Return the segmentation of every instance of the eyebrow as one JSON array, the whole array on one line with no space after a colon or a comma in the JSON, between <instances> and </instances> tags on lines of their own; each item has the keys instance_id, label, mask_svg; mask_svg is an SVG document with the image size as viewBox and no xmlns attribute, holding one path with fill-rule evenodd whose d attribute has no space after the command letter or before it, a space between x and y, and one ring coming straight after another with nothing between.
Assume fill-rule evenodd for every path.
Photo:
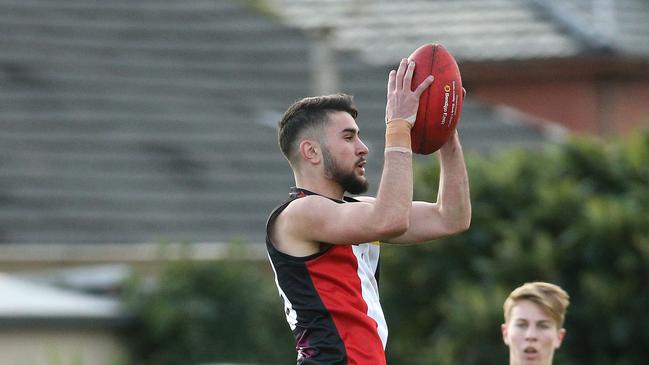
<instances>
[{"instance_id":1,"label":"eyebrow","mask_svg":"<svg viewBox=\"0 0 649 365\"><path fill-rule=\"evenodd\" d=\"M356 134L360 134L360 130L353 128L349 127L344 129L340 132L341 134L348 133Z\"/></svg>"},{"instance_id":2,"label":"eyebrow","mask_svg":"<svg viewBox=\"0 0 649 365\"><path fill-rule=\"evenodd\" d=\"M513 321L518 323L521 322L529 323L530 322L540 324L552 324L553 322L553 321L548 319L534 320L529 320L525 318L517 318Z\"/></svg>"}]
</instances>

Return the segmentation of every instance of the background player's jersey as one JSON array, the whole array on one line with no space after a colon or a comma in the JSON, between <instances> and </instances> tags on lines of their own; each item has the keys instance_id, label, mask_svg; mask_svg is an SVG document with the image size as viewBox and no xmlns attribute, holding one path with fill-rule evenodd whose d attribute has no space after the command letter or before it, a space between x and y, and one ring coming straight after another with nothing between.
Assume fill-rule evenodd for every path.
<instances>
[{"instance_id":1,"label":"background player's jersey","mask_svg":"<svg viewBox=\"0 0 649 365\"><path fill-rule=\"evenodd\" d=\"M286 317L295 337L298 354L297 363L301 365L322 364L368 364L375 365L386 364L384 351L387 338L387 327L379 301L378 286L378 268L380 248L378 242L353 245L329 245L318 253L305 257L294 257L277 251L267 234L266 244L270 261L274 272L279 293L284 303ZM314 193L302 189L292 188L289 200L278 207L271 213L267 225L267 231L279 214L294 200ZM339 203L352 203L357 201L352 198L345 197L345 201L333 200Z\"/></svg>"}]
</instances>

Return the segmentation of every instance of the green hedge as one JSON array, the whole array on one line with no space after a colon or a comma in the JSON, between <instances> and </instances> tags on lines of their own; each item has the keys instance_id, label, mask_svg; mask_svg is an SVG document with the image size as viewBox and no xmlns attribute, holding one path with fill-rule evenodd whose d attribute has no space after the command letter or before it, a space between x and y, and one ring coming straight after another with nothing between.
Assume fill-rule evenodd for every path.
<instances>
[{"instance_id":1,"label":"green hedge","mask_svg":"<svg viewBox=\"0 0 649 365\"><path fill-rule=\"evenodd\" d=\"M382 298L392 336L389 342L389 364L507 364L507 350L501 339L499 325L502 321L502 303L511 290L527 281L542 280L560 284L573 298L566 320L567 338L555 357L557 364L644 364L648 358L644 349L649 341L649 201L649 129L625 141L605 142L592 139L575 139L569 143L539 151L513 150L485 158L471 156L469 163L473 212L471 229L463 234L426 245L408 248L390 247L382 250ZM435 200L439 168L432 163L418 169L416 175L417 198Z\"/></svg>"},{"instance_id":2,"label":"green hedge","mask_svg":"<svg viewBox=\"0 0 649 365\"><path fill-rule=\"evenodd\" d=\"M127 335L137 364L162 365L212 364L219 363L272 364L286 364L296 360L293 339L285 319L269 266L265 263L246 261L176 262L167 264L154 287L141 278L134 278L129 284L124 298L135 319L133 326Z\"/></svg>"},{"instance_id":3,"label":"green hedge","mask_svg":"<svg viewBox=\"0 0 649 365\"><path fill-rule=\"evenodd\" d=\"M604 142L592 139L579 139L539 151L512 150L490 157L469 156L468 161L472 192L473 220L470 230L460 235L424 245L407 247L385 247L382 252L381 295L389 326L388 359L390 364L486 365L507 363L507 350L501 339L499 326L502 321L502 304L509 291L526 281L543 280L559 284L569 292L572 301L565 325L568 332L564 345L555 355L555 363L563 365L589 364L616 365L646 363L646 345L649 341L649 163L649 129L623 141ZM267 262L254 264L239 261L199 264L180 263L172 265L163 273L158 290L149 291L135 281L126 298L138 322L131 334L135 353L143 364L190 364L228 362L267 364L290 364L296 360L292 340ZM438 168L433 157L430 165L419 165L416 171L416 197L433 201L437 195Z\"/></svg>"}]
</instances>

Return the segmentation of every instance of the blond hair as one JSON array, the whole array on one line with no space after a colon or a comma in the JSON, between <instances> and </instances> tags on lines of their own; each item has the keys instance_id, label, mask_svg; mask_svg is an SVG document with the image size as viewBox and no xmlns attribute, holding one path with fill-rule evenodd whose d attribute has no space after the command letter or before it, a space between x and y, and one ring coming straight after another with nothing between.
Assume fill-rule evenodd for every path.
<instances>
[{"instance_id":1,"label":"blond hair","mask_svg":"<svg viewBox=\"0 0 649 365\"><path fill-rule=\"evenodd\" d=\"M569 304L569 295L563 289L556 285L543 282L529 282L513 290L505 301L503 306L505 323L508 323L511 311L514 305L521 300L529 300L540 306L545 312L551 316L557 325L557 328L562 328L563 326L566 311Z\"/></svg>"}]
</instances>

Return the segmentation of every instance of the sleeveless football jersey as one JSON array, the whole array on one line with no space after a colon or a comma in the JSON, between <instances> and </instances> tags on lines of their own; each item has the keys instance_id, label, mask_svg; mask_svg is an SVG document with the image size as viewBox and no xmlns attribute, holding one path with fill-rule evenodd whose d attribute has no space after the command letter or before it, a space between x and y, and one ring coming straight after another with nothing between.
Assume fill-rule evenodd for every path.
<instances>
[{"instance_id":1,"label":"sleeveless football jersey","mask_svg":"<svg viewBox=\"0 0 649 365\"><path fill-rule=\"evenodd\" d=\"M303 189L292 188L290 198L271 213L267 225L266 244L271 265L274 271L276 284L284 305L286 318L295 338L298 365L332 364L376 365L385 364L385 346L387 339L387 327L379 300L378 285L380 248L378 242L349 245L327 245L318 253L305 257L294 257L278 251L269 238L268 231L276 218L291 202L302 197L316 194ZM333 200L339 203L352 204L357 201L346 196L344 201Z\"/></svg>"}]
</instances>

